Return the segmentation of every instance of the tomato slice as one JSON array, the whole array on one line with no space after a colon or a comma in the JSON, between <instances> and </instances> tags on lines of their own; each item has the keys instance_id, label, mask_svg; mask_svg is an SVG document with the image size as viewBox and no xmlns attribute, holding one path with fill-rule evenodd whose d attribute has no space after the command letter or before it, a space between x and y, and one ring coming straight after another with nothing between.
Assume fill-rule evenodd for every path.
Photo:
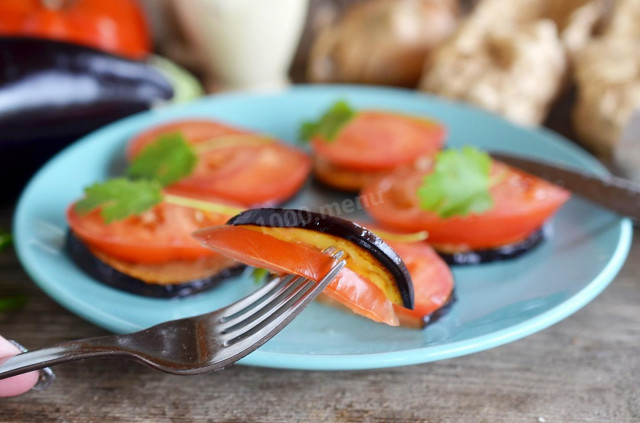
<instances>
[{"instance_id":1,"label":"tomato slice","mask_svg":"<svg viewBox=\"0 0 640 423\"><path fill-rule=\"evenodd\" d=\"M128 149L130 159L140 152L142 148L162 134L176 132L181 132L189 142L195 146L199 157L198 163L192 175L171 186L172 191L177 194L194 195L208 195L222 198L247 207L278 204L292 197L304 184L311 169L311 160L304 152L276 140L211 121L197 120L176 122L146 131L133 139Z\"/></svg>"},{"instance_id":2,"label":"tomato slice","mask_svg":"<svg viewBox=\"0 0 640 423\"><path fill-rule=\"evenodd\" d=\"M221 224L228 220L228 216L214 214L166 203L162 203L143 214L107 224L105 223L98 210L82 215L77 213L73 204L67 209L67 220L73 233L91 248L115 258L129 262L151 264L179 260L193 260L206 257L212 257L217 254L201 245L190 235L197 229Z\"/></svg>"},{"instance_id":3,"label":"tomato slice","mask_svg":"<svg viewBox=\"0 0 640 423\"><path fill-rule=\"evenodd\" d=\"M151 39L143 12L134 0L110 0L106 1L86 0L79 0L59 2L49 2L41 0L2 0L0 4L0 35L18 35L53 39L85 45L135 59L140 59L149 54L151 47ZM60 3L60 7L55 7L54 3Z\"/></svg>"},{"instance_id":4,"label":"tomato slice","mask_svg":"<svg viewBox=\"0 0 640 423\"><path fill-rule=\"evenodd\" d=\"M394 304L394 309L400 320L401 325L407 327L420 328L424 326L424 319L445 305L449 300L453 292L454 282L453 276L448 266L429 245L424 242L411 243L387 241L392 248L399 254L410 272L414 287L414 306L413 310Z\"/></svg>"},{"instance_id":5,"label":"tomato slice","mask_svg":"<svg viewBox=\"0 0 640 423\"><path fill-rule=\"evenodd\" d=\"M425 156L432 157L441 149L445 138L445 128L432 120L385 112L373 111L365 111L360 113L343 127L336 139L332 141L327 141L320 138L313 139L311 144L314 151L318 156L337 166L357 170L387 170L400 165L413 163L417 158Z\"/></svg>"},{"instance_id":6,"label":"tomato slice","mask_svg":"<svg viewBox=\"0 0 640 423\"><path fill-rule=\"evenodd\" d=\"M375 170L371 171L361 170L354 170L334 165L326 159L319 157L314 157L314 174L318 180L329 186L340 190L356 192L369 183L388 173L388 170Z\"/></svg>"},{"instance_id":7,"label":"tomato slice","mask_svg":"<svg viewBox=\"0 0 640 423\"><path fill-rule=\"evenodd\" d=\"M408 170L399 171L384 177L366 186L362 192L362 203L369 214L379 223L395 230L412 232L423 230L428 231L430 244L441 250L452 251L463 251L485 249L506 245L525 239L536 230L560 208L571 197L569 192L543 180L495 161L492 166L492 175L501 175L501 181L490 189L494 202L494 208L484 213L442 219L432 212L420 209L417 194L418 187L422 184L425 173ZM376 201L363 200L376 197Z\"/></svg>"},{"instance_id":8,"label":"tomato slice","mask_svg":"<svg viewBox=\"0 0 640 423\"><path fill-rule=\"evenodd\" d=\"M151 128L142 132L133 138L127 147L127 157L130 161L145 147L149 144L157 140L158 137L164 134L181 133L187 141L194 144L210 140L216 137L224 135L244 134L248 134L248 131L237 128L210 120L202 119L190 119L171 122Z\"/></svg>"},{"instance_id":9,"label":"tomato slice","mask_svg":"<svg viewBox=\"0 0 640 423\"><path fill-rule=\"evenodd\" d=\"M290 231L290 228L264 228L247 225L238 226L224 225L196 232L195 236L208 246L224 255L249 265L268 269L276 273L286 273L299 275L318 281L331 269L332 259L316 246L302 242L293 242L286 236L281 239L273 235L278 231ZM372 275L361 270L369 266L360 266L353 260L347 259L347 265L327 287L324 293L349 308L355 313L389 325L398 325L398 319L393 307L393 303L379 287L369 279Z\"/></svg>"}]
</instances>

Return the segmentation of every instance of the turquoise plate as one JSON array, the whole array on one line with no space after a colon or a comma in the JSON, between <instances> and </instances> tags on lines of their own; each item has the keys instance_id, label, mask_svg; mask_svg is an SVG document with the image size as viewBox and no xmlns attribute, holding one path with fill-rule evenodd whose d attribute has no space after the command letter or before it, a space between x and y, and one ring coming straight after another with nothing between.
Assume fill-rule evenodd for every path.
<instances>
[{"instance_id":1,"label":"turquoise plate","mask_svg":"<svg viewBox=\"0 0 640 423\"><path fill-rule=\"evenodd\" d=\"M69 204L80 197L85 186L113 175L124 167L123 149L128 139L138 131L166 121L189 117L208 117L243 126L293 142L300 121L316 116L336 99L346 99L357 107L387 109L434 117L449 128L448 146L471 144L488 149L518 152L537 157L554 159L601 175L607 172L597 161L569 142L547 131L522 129L491 115L466 106L407 91L365 87L337 86L301 86L275 95L241 94L220 95L182 106L174 106L133 116L99 130L64 150L39 171L25 190L19 202L15 218L15 239L19 258L33 279L47 294L74 313L108 330L119 333L132 332L164 321L203 313L227 304L256 288L247 275L231 280L208 292L185 299L162 300L139 297L110 288L90 278L74 265L61 249L66 230L65 211ZM281 368L327 370L378 368L422 363L469 354L513 341L545 328L568 316L589 302L611 282L626 258L632 237L632 227L629 221L574 197L551 221L552 237L538 248L518 259L494 264L454 269L458 300L445 317L423 331L389 327L318 304L313 304L287 328L258 350L242 360L242 364ZM314 207L348 198L309 183L300 195L285 205ZM362 211L343 215L359 219Z\"/></svg>"}]
</instances>

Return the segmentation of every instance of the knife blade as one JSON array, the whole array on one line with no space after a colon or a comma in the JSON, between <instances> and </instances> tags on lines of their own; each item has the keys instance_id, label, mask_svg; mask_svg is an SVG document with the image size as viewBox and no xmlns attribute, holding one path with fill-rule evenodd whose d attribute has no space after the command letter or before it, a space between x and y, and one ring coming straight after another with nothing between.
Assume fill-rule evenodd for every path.
<instances>
[{"instance_id":1,"label":"knife blade","mask_svg":"<svg viewBox=\"0 0 640 423\"><path fill-rule=\"evenodd\" d=\"M491 156L497 160L558 185L592 202L617 213L621 215L630 217L640 222L640 184L634 182L627 179L612 176L600 177L581 170L570 168L564 165L505 153L491 152Z\"/></svg>"}]
</instances>

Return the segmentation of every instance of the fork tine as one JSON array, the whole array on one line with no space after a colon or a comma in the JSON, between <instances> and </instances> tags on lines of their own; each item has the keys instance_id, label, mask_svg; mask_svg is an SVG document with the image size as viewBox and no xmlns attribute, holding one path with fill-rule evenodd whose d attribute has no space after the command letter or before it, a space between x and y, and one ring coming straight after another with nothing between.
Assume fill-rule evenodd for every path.
<instances>
[{"instance_id":1,"label":"fork tine","mask_svg":"<svg viewBox=\"0 0 640 423\"><path fill-rule=\"evenodd\" d=\"M246 321L241 322L224 333L232 336L224 341L224 346L231 346L263 330L265 326L275 319L277 319L280 314L284 314L286 309L291 309L296 301L318 285L318 282L303 278L301 286L293 292L290 292L265 312L255 318L252 316Z\"/></svg>"},{"instance_id":2,"label":"fork tine","mask_svg":"<svg viewBox=\"0 0 640 423\"><path fill-rule=\"evenodd\" d=\"M263 302L272 292L278 288L291 282L297 275L285 275L287 276L272 279L265 285L249 295L226 307L220 309L213 313L221 314L221 321L225 322Z\"/></svg>"},{"instance_id":3,"label":"fork tine","mask_svg":"<svg viewBox=\"0 0 640 423\"><path fill-rule=\"evenodd\" d=\"M225 347L231 347L235 346L241 348L245 347L253 349L257 348L269 339L303 310L305 306L315 298L335 277L342 269L346 263L344 259L336 263L333 267L321 281L316 282L305 279L307 283L303 284L301 288L292 293L286 298L279 302L269 315L259 321L255 324L250 324L249 327L243 326L241 333L229 332L234 337L224 342Z\"/></svg>"},{"instance_id":4,"label":"fork tine","mask_svg":"<svg viewBox=\"0 0 640 423\"><path fill-rule=\"evenodd\" d=\"M228 328L241 319L241 315L256 309L259 310L265 307L266 302L279 295L284 289L288 288L297 276L289 274L283 277L279 277L271 280L264 286L253 293L226 307L213 312L221 315L220 321L223 327ZM344 255L343 251L338 250L334 247L329 247L322 251L325 254L330 254L335 261L340 260Z\"/></svg>"},{"instance_id":5,"label":"fork tine","mask_svg":"<svg viewBox=\"0 0 640 423\"><path fill-rule=\"evenodd\" d=\"M292 293L296 292L309 281L302 277L295 277L287 282L278 284L277 289L273 289L262 298L260 302L252 305L233 315L222 320L218 326L221 330L222 334L240 329L242 327L257 321L274 310L273 309L285 299L290 297Z\"/></svg>"}]
</instances>

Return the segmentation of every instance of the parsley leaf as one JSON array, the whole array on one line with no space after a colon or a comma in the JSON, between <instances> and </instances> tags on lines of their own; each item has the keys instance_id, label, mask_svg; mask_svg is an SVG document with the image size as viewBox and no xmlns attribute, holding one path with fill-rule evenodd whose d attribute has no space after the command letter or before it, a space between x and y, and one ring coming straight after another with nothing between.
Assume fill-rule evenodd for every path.
<instances>
[{"instance_id":1,"label":"parsley leaf","mask_svg":"<svg viewBox=\"0 0 640 423\"><path fill-rule=\"evenodd\" d=\"M11 233L8 232L3 230L0 230L0 251L7 247L11 245L13 240L12 237Z\"/></svg>"},{"instance_id":2,"label":"parsley leaf","mask_svg":"<svg viewBox=\"0 0 640 423\"><path fill-rule=\"evenodd\" d=\"M262 268L254 268L251 273L251 276L255 284L257 285L261 284L268 275L270 273L269 270Z\"/></svg>"},{"instance_id":3,"label":"parsley leaf","mask_svg":"<svg viewBox=\"0 0 640 423\"><path fill-rule=\"evenodd\" d=\"M436 157L435 170L425 177L423 184L417 191L421 209L435 212L442 218L448 218L454 216L465 216L471 213L481 213L493 208L493 200L489 191L491 184L490 177L491 159L488 154L470 146L466 146L459 150L448 150L440 152Z\"/></svg>"},{"instance_id":4,"label":"parsley leaf","mask_svg":"<svg viewBox=\"0 0 640 423\"><path fill-rule=\"evenodd\" d=\"M125 178L116 178L103 183L98 183L85 188L85 197L76 204L75 208L80 213L85 214L101 206L101 214L107 224L116 220L121 220L129 216L142 213L161 202L163 198L162 187L158 181L142 180L132 181Z\"/></svg>"},{"instance_id":5,"label":"parsley leaf","mask_svg":"<svg viewBox=\"0 0 640 423\"><path fill-rule=\"evenodd\" d=\"M191 174L195 168L198 158L196 154L186 141L183 135L179 133L173 133L160 136L157 140L145 147L135 158L132 162L128 170L128 176L135 178L144 178L156 180L164 186L169 185Z\"/></svg>"},{"instance_id":6,"label":"parsley leaf","mask_svg":"<svg viewBox=\"0 0 640 423\"><path fill-rule=\"evenodd\" d=\"M341 100L333 104L323 115L318 121L307 121L302 123L299 132L299 136L300 140L308 140L317 136L322 137L326 142L330 142L334 140L341 130L350 120L356 116L356 111L345 101Z\"/></svg>"},{"instance_id":7,"label":"parsley leaf","mask_svg":"<svg viewBox=\"0 0 640 423\"><path fill-rule=\"evenodd\" d=\"M25 304L27 300L26 296L22 295L15 295L12 296L0 298L0 311L13 310L21 308Z\"/></svg>"}]
</instances>

